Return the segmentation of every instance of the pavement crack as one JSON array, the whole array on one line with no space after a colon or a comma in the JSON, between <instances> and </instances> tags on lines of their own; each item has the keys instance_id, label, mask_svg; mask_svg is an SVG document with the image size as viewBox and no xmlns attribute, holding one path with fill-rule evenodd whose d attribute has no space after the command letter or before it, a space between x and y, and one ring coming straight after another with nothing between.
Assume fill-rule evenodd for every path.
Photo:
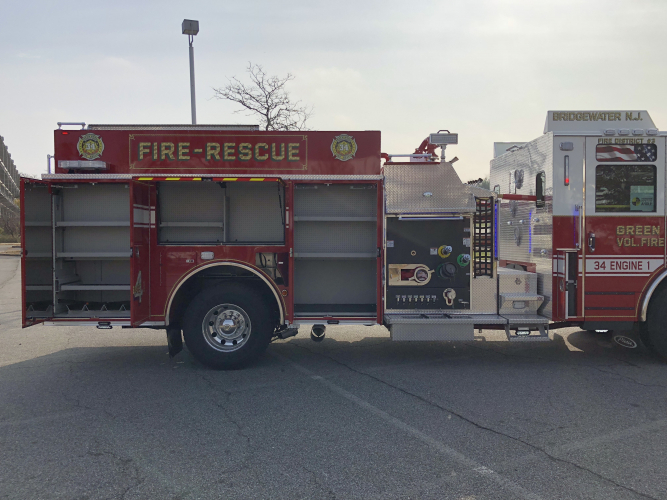
<instances>
[{"instance_id":1,"label":"pavement crack","mask_svg":"<svg viewBox=\"0 0 667 500\"><path fill-rule=\"evenodd\" d=\"M216 394L224 393L225 400L221 402L214 397L211 401L217 407L222 410L223 415L226 420L231 423L235 430L237 435L245 442L245 450L244 455L241 459L239 465L224 472L226 473L237 472L249 468L251 459L255 451L251 436L245 431L241 423L232 415L230 402L233 395L231 391L226 390L207 377L205 372L199 375Z\"/></svg>"},{"instance_id":2,"label":"pavement crack","mask_svg":"<svg viewBox=\"0 0 667 500\"><path fill-rule=\"evenodd\" d=\"M581 471L586 472L601 480L621 489L650 500L660 500L627 486L623 485L588 468L569 460L557 456L542 448L522 439L479 423L457 412L443 406L436 402L414 393L380 378L376 376L355 368L331 356L324 353L314 351L303 346L293 343L293 345L313 354L317 354L328 359L345 368L360 375L367 377L424 403L437 408L460 419L479 429L484 430L513 441L520 443L541 454L555 462L571 466Z\"/></svg>"},{"instance_id":3,"label":"pavement crack","mask_svg":"<svg viewBox=\"0 0 667 500\"><path fill-rule=\"evenodd\" d=\"M129 484L123 488L118 498L125 499L130 491L136 488L145 482L146 478L141 475L139 468L132 458L122 457L115 452L107 449L93 450L90 449L86 451L86 455L98 460L103 457L109 457L115 464L118 468L121 474L128 479Z\"/></svg>"},{"instance_id":4,"label":"pavement crack","mask_svg":"<svg viewBox=\"0 0 667 500\"><path fill-rule=\"evenodd\" d=\"M651 388L652 387L664 389L667 389L667 386L659 384L649 384L641 382L627 375L622 374L617 372L618 371L612 370L614 365L604 365L612 368L611 370L605 370L604 367L594 366L590 366L587 368L593 369L604 374L639 385L639 386Z\"/></svg>"},{"instance_id":5,"label":"pavement crack","mask_svg":"<svg viewBox=\"0 0 667 500\"><path fill-rule=\"evenodd\" d=\"M545 358L537 356L528 356L520 354L504 352L492 347L483 347L472 344L474 348L487 351L491 351L502 356L525 359L536 360L564 365L579 369L590 369L598 371L606 375L609 375L645 387L655 387L667 390L667 386L659 384L649 384L643 383L629 376L621 374L613 370L614 367L625 365L637 368L641 367L626 360L613 357L617 363L598 365L582 365L578 363L573 363L565 361ZM610 370L605 370L604 367L612 369Z\"/></svg>"}]
</instances>

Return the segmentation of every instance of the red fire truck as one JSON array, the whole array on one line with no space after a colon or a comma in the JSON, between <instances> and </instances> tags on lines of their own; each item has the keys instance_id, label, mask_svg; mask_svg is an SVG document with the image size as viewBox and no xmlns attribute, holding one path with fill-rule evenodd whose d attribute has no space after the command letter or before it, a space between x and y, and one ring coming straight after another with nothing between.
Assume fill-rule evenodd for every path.
<instances>
[{"instance_id":1,"label":"red fire truck","mask_svg":"<svg viewBox=\"0 0 667 500\"><path fill-rule=\"evenodd\" d=\"M614 331L619 339L632 344L635 331L654 352L667 356L667 338L661 326L667 317L665 254L665 139L645 111L559 112L549 112L544 135L529 143L497 143L490 176L493 191L462 183L445 154L446 145L457 144L457 135L444 131L432 134L411 156L380 153L380 132L266 132L251 126L183 125L86 125L55 129L55 171L39 179L21 179L23 325L45 324L165 329L171 355L181 351L183 337L192 354L207 366L222 368L240 367L258 356L273 339L296 335L299 325L312 325L311 338L321 341L327 326L345 324L385 324L395 341L473 340L475 328L503 328L509 341L548 341L550 329L567 326Z\"/></svg>"}]
</instances>

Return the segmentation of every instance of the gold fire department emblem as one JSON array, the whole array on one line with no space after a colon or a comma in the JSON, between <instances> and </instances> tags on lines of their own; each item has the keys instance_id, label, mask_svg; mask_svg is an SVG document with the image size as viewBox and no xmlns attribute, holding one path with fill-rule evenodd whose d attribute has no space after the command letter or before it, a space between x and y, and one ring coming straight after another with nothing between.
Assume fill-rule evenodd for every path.
<instances>
[{"instance_id":1,"label":"gold fire department emblem","mask_svg":"<svg viewBox=\"0 0 667 500\"><path fill-rule=\"evenodd\" d=\"M93 160L100 157L102 155L104 148L104 144L100 136L91 133L80 136L77 146L80 156L88 160Z\"/></svg>"},{"instance_id":2,"label":"gold fire department emblem","mask_svg":"<svg viewBox=\"0 0 667 500\"><path fill-rule=\"evenodd\" d=\"M331 150L334 157L342 161L346 161L352 159L355 155L357 151L357 146L355 138L346 134L342 134L335 137L331 145Z\"/></svg>"}]
</instances>

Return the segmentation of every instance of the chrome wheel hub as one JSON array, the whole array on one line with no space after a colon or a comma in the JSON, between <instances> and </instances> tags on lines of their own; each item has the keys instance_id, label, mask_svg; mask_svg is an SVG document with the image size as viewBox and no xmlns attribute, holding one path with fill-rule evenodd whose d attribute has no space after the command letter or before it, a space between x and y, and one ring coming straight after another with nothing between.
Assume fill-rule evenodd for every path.
<instances>
[{"instance_id":1,"label":"chrome wheel hub","mask_svg":"<svg viewBox=\"0 0 667 500\"><path fill-rule=\"evenodd\" d=\"M247 341L251 333L251 323L247 314L241 307L231 304L221 304L214 307L206 314L202 323L202 332L207 343L216 350L228 352L236 350L243 346Z\"/></svg>"}]
</instances>

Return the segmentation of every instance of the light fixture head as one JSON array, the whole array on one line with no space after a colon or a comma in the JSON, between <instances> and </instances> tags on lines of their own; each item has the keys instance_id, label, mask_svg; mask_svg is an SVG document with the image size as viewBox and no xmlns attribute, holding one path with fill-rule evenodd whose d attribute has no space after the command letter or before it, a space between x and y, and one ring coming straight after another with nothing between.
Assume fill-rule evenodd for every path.
<instances>
[{"instance_id":1,"label":"light fixture head","mask_svg":"<svg viewBox=\"0 0 667 500\"><path fill-rule=\"evenodd\" d=\"M435 133L429 135L429 140L430 144L441 146L445 146L451 144L458 144L458 133Z\"/></svg>"},{"instance_id":2,"label":"light fixture head","mask_svg":"<svg viewBox=\"0 0 667 500\"><path fill-rule=\"evenodd\" d=\"M199 22L196 20L191 20L185 19L182 23L182 34L185 34L193 36L197 35L199 31Z\"/></svg>"}]
</instances>

